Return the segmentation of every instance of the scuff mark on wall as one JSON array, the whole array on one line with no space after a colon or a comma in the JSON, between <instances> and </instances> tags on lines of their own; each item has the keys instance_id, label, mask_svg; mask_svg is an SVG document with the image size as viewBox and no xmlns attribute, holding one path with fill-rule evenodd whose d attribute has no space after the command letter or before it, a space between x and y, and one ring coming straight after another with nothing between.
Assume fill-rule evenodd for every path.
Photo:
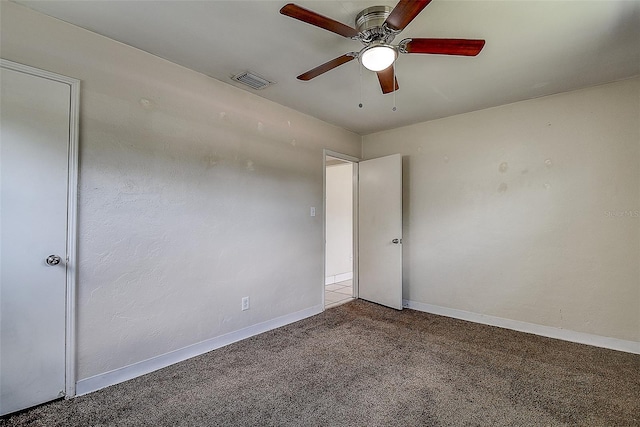
<instances>
[{"instance_id":1,"label":"scuff mark on wall","mask_svg":"<svg viewBox=\"0 0 640 427\"><path fill-rule=\"evenodd\" d=\"M210 169L215 166L219 163L220 159L216 152L215 152L205 157L206 167L206 169Z\"/></svg>"},{"instance_id":2,"label":"scuff mark on wall","mask_svg":"<svg viewBox=\"0 0 640 427\"><path fill-rule=\"evenodd\" d=\"M145 98L141 98L139 101L139 103L143 108L148 110L153 108L155 105L155 103L154 102L150 100Z\"/></svg>"}]
</instances>

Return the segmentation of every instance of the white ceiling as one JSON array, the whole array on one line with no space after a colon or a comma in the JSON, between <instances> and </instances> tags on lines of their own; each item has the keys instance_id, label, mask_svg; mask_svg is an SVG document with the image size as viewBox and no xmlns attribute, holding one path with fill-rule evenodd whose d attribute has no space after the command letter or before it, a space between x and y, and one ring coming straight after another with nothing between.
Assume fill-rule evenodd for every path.
<instances>
[{"instance_id":1,"label":"white ceiling","mask_svg":"<svg viewBox=\"0 0 640 427\"><path fill-rule=\"evenodd\" d=\"M459 57L432 55L400 55L396 68L400 88L395 97L397 111L393 112L394 94L382 95L375 73L363 69L361 84L359 62L352 61L308 82L297 81L296 76L344 53L361 49L360 43L279 14L279 10L287 1L38 1L22 0L21 4L177 63L230 84L245 88L229 77L248 69L278 83L261 91L248 90L263 97L347 129L363 134L631 77L640 74L640 0L580 1L483 1L434 0L394 41L412 37L478 38L486 40L485 49L476 57ZM352 26L358 11L373 5L395 6L396 1L295 1L299 5Z\"/></svg>"}]
</instances>

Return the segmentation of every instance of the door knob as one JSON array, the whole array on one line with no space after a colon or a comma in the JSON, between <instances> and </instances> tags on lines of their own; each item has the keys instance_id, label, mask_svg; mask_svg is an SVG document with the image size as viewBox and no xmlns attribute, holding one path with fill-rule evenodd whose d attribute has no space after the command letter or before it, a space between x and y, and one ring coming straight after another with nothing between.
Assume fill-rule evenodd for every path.
<instances>
[{"instance_id":1,"label":"door knob","mask_svg":"<svg viewBox=\"0 0 640 427\"><path fill-rule=\"evenodd\" d=\"M396 238L392 240L392 243L397 244L402 244L402 239L400 239Z\"/></svg>"},{"instance_id":2,"label":"door knob","mask_svg":"<svg viewBox=\"0 0 640 427\"><path fill-rule=\"evenodd\" d=\"M61 261L61 257L56 255L51 255L47 257L45 261L47 265L52 266L58 265Z\"/></svg>"}]
</instances>

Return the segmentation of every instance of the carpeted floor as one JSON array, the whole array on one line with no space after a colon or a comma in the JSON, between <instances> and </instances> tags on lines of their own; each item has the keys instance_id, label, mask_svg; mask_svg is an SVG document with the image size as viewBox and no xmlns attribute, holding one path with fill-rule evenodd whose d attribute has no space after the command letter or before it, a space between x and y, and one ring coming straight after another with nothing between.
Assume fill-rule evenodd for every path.
<instances>
[{"instance_id":1,"label":"carpeted floor","mask_svg":"<svg viewBox=\"0 0 640 427\"><path fill-rule=\"evenodd\" d=\"M362 301L354 301L296 323L243 341L118 385L78 398L53 402L0 420L2 426L366 426L640 426L640 356L560 341L408 310L400 312Z\"/></svg>"}]
</instances>

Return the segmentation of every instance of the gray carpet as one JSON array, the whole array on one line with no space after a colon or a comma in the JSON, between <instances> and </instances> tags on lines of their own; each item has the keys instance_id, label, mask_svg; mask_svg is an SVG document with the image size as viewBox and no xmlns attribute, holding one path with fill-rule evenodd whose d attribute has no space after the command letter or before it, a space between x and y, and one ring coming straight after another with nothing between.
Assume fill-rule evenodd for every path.
<instances>
[{"instance_id":1,"label":"gray carpet","mask_svg":"<svg viewBox=\"0 0 640 427\"><path fill-rule=\"evenodd\" d=\"M354 301L296 323L243 341L127 382L78 398L53 402L0 420L2 426L402 426L640 426L640 356L560 341L408 310L399 312L362 301Z\"/></svg>"}]
</instances>

